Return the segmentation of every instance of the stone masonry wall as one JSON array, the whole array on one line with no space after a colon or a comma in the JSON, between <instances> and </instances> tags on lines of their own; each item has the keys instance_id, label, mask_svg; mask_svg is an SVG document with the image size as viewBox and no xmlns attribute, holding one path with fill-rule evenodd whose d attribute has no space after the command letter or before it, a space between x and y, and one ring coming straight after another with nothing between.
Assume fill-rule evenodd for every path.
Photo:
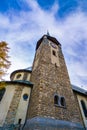
<instances>
[{"instance_id":1,"label":"stone masonry wall","mask_svg":"<svg viewBox=\"0 0 87 130\"><path fill-rule=\"evenodd\" d=\"M75 122L81 122L82 124L82 121L80 117L80 114L79 107L76 101L72 91L68 74L66 66L62 52L61 47L59 51L58 50L59 60L60 66L58 67L51 63L51 50L49 44L47 44L48 40L46 41L46 45L44 39L43 41L38 49L39 49L40 53L39 51L38 57L39 61L37 66L35 70L33 72L32 70L31 80L34 84L34 85L31 96L30 100L30 104L28 112L28 117L26 118L32 118L37 116L46 117L50 117L54 119L65 120ZM59 107L54 105L54 94L56 93L61 96L64 96L65 98L66 104L66 108Z\"/></svg>"}]
</instances>

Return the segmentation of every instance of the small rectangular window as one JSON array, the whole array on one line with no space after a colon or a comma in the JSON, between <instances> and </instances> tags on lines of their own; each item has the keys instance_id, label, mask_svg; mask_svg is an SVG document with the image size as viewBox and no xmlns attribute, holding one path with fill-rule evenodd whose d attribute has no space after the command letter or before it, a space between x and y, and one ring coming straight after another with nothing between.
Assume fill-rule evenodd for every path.
<instances>
[{"instance_id":1,"label":"small rectangular window","mask_svg":"<svg viewBox=\"0 0 87 130\"><path fill-rule=\"evenodd\" d=\"M18 124L21 124L22 119L19 119L18 122Z\"/></svg>"},{"instance_id":2,"label":"small rectangular window","mask_svg":"<svg viewBox=\"0 0 87 130\"><path fill-rule=\"evenodd\" d=\"M54 97L54 104L58 105L58 96L56 94Z\"/></svg>"},{"instance_id":3,"label":"small rectangular window","mask_svg":"<svg viewBox=\"0 0 87 130\"><path fill-rule=\"evenodd\" d=\"M56 53L53 49L52 53L55 57L56 55Z\"/></svg>"}]
</instances>

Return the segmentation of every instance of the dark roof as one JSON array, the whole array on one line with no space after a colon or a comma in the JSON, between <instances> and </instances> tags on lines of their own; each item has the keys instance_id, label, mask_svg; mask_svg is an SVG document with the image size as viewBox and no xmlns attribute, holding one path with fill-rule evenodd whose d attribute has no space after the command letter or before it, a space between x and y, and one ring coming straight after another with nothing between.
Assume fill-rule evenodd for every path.
<instances>
[{"instance_id":1,"label":"dark roof","mask_svg":"<svg viewBox=\"0 0 87 130\"><path fill-rule=\"evenodd\" d=\"M87 95L87 90L84 89L76 86L75 85L71 85L73 90L77 92L82 94Z\"/></svg>"},{"instance_id":2,"label":"dark roof","mask_svg":"<svg viewBox=\"0 0 87 130\"><path fill-rule=\"evenodd\" d=\"M33 71L27 68L26 69L22 69L16 70L11 73L10 78L16 73L21 72L26 72L31 73Z\"/></svg>"},{"instance_id":3,"label":"dark roof","mask_svg":"<svg viewBox=\"0 0 87 130\"><path fill-rule=\"evenodd\" d=\"M26 85L30 87L30 86L33 87L33 83L29 81L20 80L16 80L14 81L1 81L0 83L4 83L13 84L22 84Z\"/></svg>"},{"instance_id":4,"label":"dark roof","mask_svg":"<svg viewBox=\"0 0 87 130\"><path fill-rule=\"evenodd\" d=\"M41 39L40 37L40 40L37 42L36 49L37 50L41 43L44 37L46 36L47 38L48 39L53 42L57 45L61 45L57 39L48 35L43 35Z\"/></svg>"}]
</instances>

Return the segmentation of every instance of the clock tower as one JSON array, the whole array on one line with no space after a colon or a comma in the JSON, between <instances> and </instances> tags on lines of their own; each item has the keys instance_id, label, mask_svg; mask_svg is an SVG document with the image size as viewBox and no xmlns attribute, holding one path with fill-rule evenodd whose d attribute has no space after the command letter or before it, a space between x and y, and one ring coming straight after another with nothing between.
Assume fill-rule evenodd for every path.
<instances>
[{"instance_id":1,"label":"clock tower","mask_svg":"<svg viewBox=\"0 0 87 130\"><path fill-rule=\"evenodd\" d=\"M72 90L71 87L71 85L68 73L63 54L62 52L61 45L57 40L57 39L48 35L44 35L37 43L36 47L36 51L34 60L33 65L32 72L30 80L34 85L31 94L30 101L28 109L27 120L25 127L25 130L70 130L70 129L74 130L78 130L83 129L82 124L82 122L80 114L79 107Z\"/></svg>"}]
</instances>

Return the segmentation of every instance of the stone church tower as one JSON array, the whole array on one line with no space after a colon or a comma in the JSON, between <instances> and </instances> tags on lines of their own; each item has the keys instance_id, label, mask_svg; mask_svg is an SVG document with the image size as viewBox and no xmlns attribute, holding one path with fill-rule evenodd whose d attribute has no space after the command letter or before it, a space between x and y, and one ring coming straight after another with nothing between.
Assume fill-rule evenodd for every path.
<instances>
[{"instance_id":1,"label":"stone church tower","mask_svg":"<svg viewBox=\"0 0 87 130\"><path fill-rule=\"evenodd\" d=\"M0 130L84 130L82 117L79 108L78 102L75 94L73 93L68 73L65 62L64 57L62 53L61 45L57 40L57 39L48 35L44 35L37 43L35 56L32 68L32 70L28 69L23 69L17 70L12 73L10 77L12 81L6 81L5 80L4 85L0 90ZM1 85L3 83L1 82L0 82Z\"/></svg>"},{"instance_id":2,"label":"stone church tower","mask_svg":"<svg viewBox=\"0 0 87 130\"><path fill-rule=\"evenodd\" d=\"M62 53L61 45L57 40L57 39L48 35L44 35L37 43L36 48L36 52L33 64L32 73L30 80L34 84L33 89L31 95L29 108L28 109L27 122L25 126L25 130L61 130L59 129L69 130L71 129L76 130L83 129L82 126L82 120L80 114L79 107L72 90L71 87L70 81L66 66L63 54Z\"/></svg>"}]
</instances>

